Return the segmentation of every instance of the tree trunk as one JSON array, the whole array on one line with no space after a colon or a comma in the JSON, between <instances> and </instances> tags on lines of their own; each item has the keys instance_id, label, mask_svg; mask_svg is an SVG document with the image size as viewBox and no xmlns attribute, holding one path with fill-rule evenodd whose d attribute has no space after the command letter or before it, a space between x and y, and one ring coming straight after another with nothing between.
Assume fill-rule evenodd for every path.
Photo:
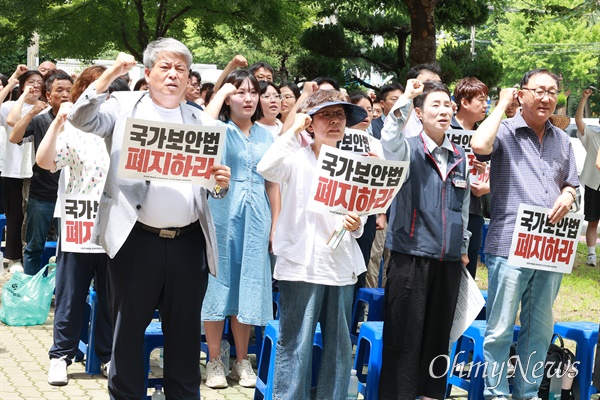
<instances>
[{"instance_id":1,"label":"tree trunk","mask_svg":"<svg viewBox=\"0 0 600 400\"><path fill-rule=\"evenodd\" d=\"M396 68L394 72L400 77L400 73L405 67L407 63L406 54L406 46L407 40L410 34L408 27L404 27L397 30L396 35L398 40L397 57L397 64Z\"/></svg>"},{"instance_id":2,"label":"tree trunk","mask_svg":"<svg viewBox=\"0 0 600 400\"><path fill-rule=\"evenodd\" d=\"M404 0L409 9L411 18L411 41L409 49L409 60L411 66L424 63L430 63L436 61L436 30L434 12L439 0Z\"/></svg>"}]
</instances>

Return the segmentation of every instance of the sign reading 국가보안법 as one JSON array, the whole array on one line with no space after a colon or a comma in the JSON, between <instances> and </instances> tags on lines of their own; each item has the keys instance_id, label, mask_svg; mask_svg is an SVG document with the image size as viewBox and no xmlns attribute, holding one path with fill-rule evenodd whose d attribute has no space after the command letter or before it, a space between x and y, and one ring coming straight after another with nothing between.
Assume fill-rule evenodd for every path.
<instances>
[{"instance_id":1,"label":"sign reading \uad6d\uac00\ubcf4\uc548\ubc95","mask_svg":"<svg viewBox=\"0 0 600 400\"><path fill-rule=\"evenodd\" d=\"M468 161L469 172L471 176L471 182L489 182L489 163L486 167L486 171L480 174L473 165L473 160L477 158L471 147L470 142L474 131L455 129L450 129L446 131L446 135L451 142L463 148Z\"/></svg>"},{"instance_id":2,"label":"sign reading \uad6d\uac00\ubcf4\uc548\ubc95","mask_svg":"<svg viewBox=\"0 0 600 400\"><path fill-rule=\"evenodd\" d=\"M577 250L577 246L583 223L583 214L569 213L555 224L550 224L548 216L551 210L542 207L520 204L510 249L508 263L517 266L563 273L571 273Z\"/></svg>"},{"instance_id":3,"label":"sign reading \uad6d\uac00\ubcf4\uc548\ubc95","mask_svg":"<svg viewBox=\"0 0 600 400\"><path fill-rule=\"evenodd\" d=\"M198 184L210 189L214 188L215 182L212 172L212 166L220 164L222 156L225 131L225 127L179 124L128 118L125 129L118 172L118 176L122 178L157 181L184 182L194 184Z\"/></svg>"},{"instance_id":4,"label":"sign reading \uad6d\uac00\ubcf4\uc548\ubc95","mask_svg":"<svg viewBox=\"0 0 600 400\"><path fill-rule=\"evenodd\" d=\"M101 246L91 243L92 231L99 203L97 196L91 195L83 195L63 194L61 197L61 250L66 252L81 253L103 253L104 251Z\"/></svg>"},{"instance_id":5,"label":"sign reading \uad6d\uac00\ubcf4\uc548\ubc95","mask_svg":"<svg viewBox=\"0 0 600 400\"><path fill-rule=\"evenodd\" d=\"M385 212L404 182L408 168L408 162L403 162L383 160L373 157L368 157L341 150L328 146L322 146L316 168L316 173L311 186L308 209L315 212L325 214L330 213L345 214L353 212L359 215L371 215Z\"/></svg>"}]
</instances>

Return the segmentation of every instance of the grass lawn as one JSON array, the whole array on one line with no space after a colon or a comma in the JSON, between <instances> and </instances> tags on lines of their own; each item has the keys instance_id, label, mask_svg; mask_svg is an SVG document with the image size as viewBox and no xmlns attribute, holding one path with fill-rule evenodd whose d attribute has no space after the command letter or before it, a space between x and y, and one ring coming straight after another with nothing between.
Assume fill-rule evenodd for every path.
<instances>
[{"instance_id":1,"label":"grass lawn","mask_svg":"<svg viewBox=\"0 0 600 400\"><path fill-rule=\"evenodd\" d=\"M578 247L576 260L571 274L565 274L563 278L560 290L554 306L554 317L555 321L583 321L600 322L600 266L592 267L585 265L587 254L587 248L585 243L579 243ZM480 289L487 289L488 284L487 277L487 269L484 265L480 263L477 270L476 281ZM598 258L600 259L600 255L597 247Z\"/></svg>"}]
</instances>

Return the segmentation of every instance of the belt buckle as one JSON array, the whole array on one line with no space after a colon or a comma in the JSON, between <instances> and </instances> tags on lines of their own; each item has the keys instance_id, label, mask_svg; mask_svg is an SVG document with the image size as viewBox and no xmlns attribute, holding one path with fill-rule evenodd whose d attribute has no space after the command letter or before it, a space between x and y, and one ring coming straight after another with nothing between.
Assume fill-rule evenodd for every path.
<instances>
[{"instance_id":1,"label":"belt buckle","mask_svg":"<svg viewBox=\"0 0 600 400\"><path fill-rule=\"evenodd\" d=\"M179 230L173 230L161 229L159 233L159 237L163 238L167 238L172 239L176 237L178 233Z\"/></svg>"}]
</instances>

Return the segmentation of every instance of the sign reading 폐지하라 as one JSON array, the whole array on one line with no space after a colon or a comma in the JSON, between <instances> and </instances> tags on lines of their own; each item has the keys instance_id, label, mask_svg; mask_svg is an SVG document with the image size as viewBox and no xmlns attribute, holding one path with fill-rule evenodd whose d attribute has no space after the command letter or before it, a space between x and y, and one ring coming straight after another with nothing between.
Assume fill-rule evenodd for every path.
<instances>
[{"instance_id":1,"label":"sign reading \ud3d0\uc9c0\ud558\ub77c","mask_svg":"<svg viewBox=\"0 0 600 400\"><path fill-rule=\"evenodd\" d=\"M308 209L321 214L333 213L342 214L353 212L359 215L371 215L385 212L404 182L408 168L408 162L382 160L374 157L362 156L325 145L321 147L319 158L317 162L316 173L312 183L309 200Z\"/></svg>"},{"instance_id":2,"label":"sign reading \ud3d0\uc9c0\ud558\ub77c","mask_svg":"<svg viewBox=\"0 0 600 400\"><path fill-rule=\"evenodd\" d=\"M520 203L508 260L510 265L563 273L571 273L576 254L578 241L581 233L583 222L583 214L569 213L556 224L551 224L548 220L548 215L551 210L541 207L528 205Z\"/></svg>"},{"instance_id":3,"label":"sign reading \ud3d0\uc9c0\ud558\ub77c","mask_svg":"<svg viewBox=\"0 0 600 400\"><path fill-rule=\"evenodd\" d=\"M215 182L212 172L212 167L221 163L225 134L225 127L179 124L128 118L125 129L118 172L118 176L122 178L157 181L183 182L201 185L209 189L214 188Z\"/></svg>"}]
</instances>

